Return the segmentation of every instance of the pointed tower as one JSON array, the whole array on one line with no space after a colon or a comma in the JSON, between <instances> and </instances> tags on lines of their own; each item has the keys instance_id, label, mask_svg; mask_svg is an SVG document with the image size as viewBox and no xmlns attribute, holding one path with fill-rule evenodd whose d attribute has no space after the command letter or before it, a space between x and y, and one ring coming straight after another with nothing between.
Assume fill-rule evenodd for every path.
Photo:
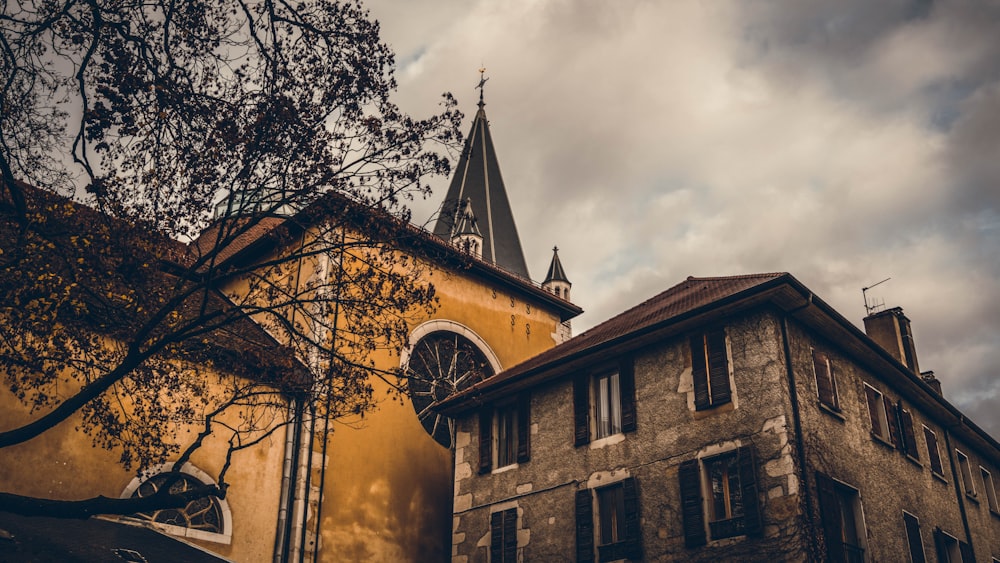
<instances>
[{"instance_id":1,"label":"pointed tower","mask_svg":"<svg viewBox=\"0 0 1000 563\"><path fill-rule=\"evenodd\" d=\"M572 285L567 278L558 255L558 247L553 247L553 257L547 274L542 284L542 288L551 293L568 301L570 300L570 290Z\"/></svg>"},{"instance_id":2,"label":"pointed tower","mask_svg":"<svg viewBox=\"0 0 1000 563\"><path fill-rule=\"evenodd\" d=\"M501 175L484 108L483 87L487 79L482 77L479 84L480 98L477 112L433 231L435 235L450 241L456 236L461 220L461 202L471 199L472 214L478 219L482 240L481 258L525 279L530 279L505 187Z\"/></svg>"},{"instance_id":3,"label":"pointed tower","mask_svg":"<svg viewBox=\"0 0 1000 563\"><path fill-rule=\"evenodd\" d=\"M482 258L482 254L483 236L477 224L477 219L474 214L471 199L467 198L458 219L451 241L454 245L460 248L465 252L471 254L477 258Z\"/></svg>"}]
</instances>

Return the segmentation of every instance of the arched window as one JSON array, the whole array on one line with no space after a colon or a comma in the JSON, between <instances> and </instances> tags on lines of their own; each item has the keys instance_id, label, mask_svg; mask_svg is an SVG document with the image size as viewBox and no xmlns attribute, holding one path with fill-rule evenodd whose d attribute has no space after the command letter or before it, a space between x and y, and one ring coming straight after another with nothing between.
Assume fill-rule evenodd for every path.
<instances>
[{"instance_id":1,"label":"arched window","mask_svg":"<svg viewBox=\"0 0 1000 563\"><path fill-rule=\"evenodd\" d=\"M425 430L438 442L447 448L451 446L453 423L451 419L430 409L430 405L447 397L457 391L461 391L495 373L494 363L473 341L459 333L448 330L434 330L423 335L411 346L408 356L404 358L408 390L413 407Z\"/></svg>"},{"instance_id":2,"label":"arched window","mask_svg":"<svg viewBox=\"0 0 1000 563\"><path fill-rule=\"evenodd\" d=\"M182 508L169 508L131 514L130 518L148 522L168 533L174 535L228 544L231 539L231 514L227 503L223 500L211 496L193 500ZM181 493L213 482L207 474L188 463L183 466L178 474L171 474L172 466L167 464L149 472L148 478L135 478L123 492L120 498L148 497L156 493L172 478L176 477L170 486L170 493Z\"/></svg>"}]
</instances>

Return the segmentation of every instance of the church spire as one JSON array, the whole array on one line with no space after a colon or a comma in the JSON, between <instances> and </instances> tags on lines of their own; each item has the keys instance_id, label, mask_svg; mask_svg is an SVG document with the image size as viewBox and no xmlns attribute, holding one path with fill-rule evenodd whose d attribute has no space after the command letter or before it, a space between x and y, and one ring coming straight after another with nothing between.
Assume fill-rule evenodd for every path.
<instances>
[{"instance_id":1,"label":"church spire","mask_svg":"<svg viewBox=\"0 0 1000 563\"><path fill-rule=\"evenodd\" d=\"M565 273L558 255L558 247L553 247L553 256L545 279L542 283L542 288L557 296L570 301L570 290L572 285L569 281Z\"/></svg>"},{"instance_id":2,"label":"church spire","mask_svg":"<svg viewBox=\"0 0 1000 563\"><path fill-rule=\"evenodd\" d=\"M463 203L471 199L471 212L476 219L482 236L482 259L526 279L530 278L500 170L484 108L483 89L488 78L484 76L485 69L480 69L480 81L476 88L480 90L480 99L477 112L436 223L433 230L434 234L450 242L456 234L463 214Z\"/></svg>"}]
</instances>

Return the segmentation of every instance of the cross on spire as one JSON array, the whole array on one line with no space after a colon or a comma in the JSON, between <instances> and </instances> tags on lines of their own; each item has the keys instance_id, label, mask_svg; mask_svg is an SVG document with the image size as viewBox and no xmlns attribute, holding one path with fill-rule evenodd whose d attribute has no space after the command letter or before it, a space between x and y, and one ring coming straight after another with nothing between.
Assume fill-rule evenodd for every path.
<instances>
[{"instance_id":1,"label":"cross on spire","mask_svg":"<svg viewBox=\"0 0 1000 563\"><path fill-rule=\"evenodd\" d=\"M479 107L481 110L485 105L483 95L484 87L489 78L484 76L486 69L484 66L479 69L480 76L480 80L478 84L475 88L480 90L480 94Z\"/></svg>"}]
</instances>

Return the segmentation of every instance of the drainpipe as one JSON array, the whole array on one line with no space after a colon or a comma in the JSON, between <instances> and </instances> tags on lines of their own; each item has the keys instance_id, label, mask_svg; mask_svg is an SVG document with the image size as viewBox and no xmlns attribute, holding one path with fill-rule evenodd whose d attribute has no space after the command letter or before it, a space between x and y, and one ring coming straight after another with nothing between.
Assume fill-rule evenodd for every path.
<instances>
[{"instance_id":1,"label":"drainpipe","mask_svg":"<svg viewBox=\"0 0 1000 563\"><path fill-rule=\"evenodd\" d=\"M950 433L947 428L942 426L948 451L949 463L951 469L956 497L959 507L966 538L974 557L974 548L964 500L959 483L960 477L956 469L954 449L951 445L950 438Z\"/></svg>"},{"instance_id":2,"label":"drainpipe","mask_svg":"<svg viewBox=\"0 0 1000 563\"><path fill-rule=\"evenodd\" d=\"M296 486L297 468L298 437L300 432L301 418L300 414L301 406L299 402L292 398L288 409L289 415L292 419L286 430L285 452L283 464L279 511L273 560L276 563L282 563L287 560L288 552L288 541L290 537L290 515L293 499L292 492Z\"/></svg>"},{"instance_id":3,"label":"drainpipe","mask_svg":"<svg viewBox=\"0 0 1000 563\"><path fill-rule=\"evenodd\" d=\"M307 449L307 453L303 462L302 467L304 474L304 479L302 487L303 491L301 499L301 519L296 523L302 527L299 536L297 553L299 563L304 563L306 551L307 533L307 528L306 523L311 493L312 461L314 453L315 425L315 407L310 404L309 428L306 434L307 439L303 441L303 447Z\"/></svg>"},{"instance_id":4,"label":"drainpipe","mask_svg":"<svg viewBox=\"0 0 1000 563\"><path fill-rule=\"evenodd\" d=\"M806 456L797 390L793 369L787 323L788 315L809 307L812 302L812 296L810 292L807 304L783 315L781 321L781 330L791 406L798 463L800 470L800 489L805 507L806 513L807 530L809 537L809 545L812 551L812 559L817 560L820 552L816 531L816 527L808 477L806 470Z\"/></svg>"}]
</instances>

